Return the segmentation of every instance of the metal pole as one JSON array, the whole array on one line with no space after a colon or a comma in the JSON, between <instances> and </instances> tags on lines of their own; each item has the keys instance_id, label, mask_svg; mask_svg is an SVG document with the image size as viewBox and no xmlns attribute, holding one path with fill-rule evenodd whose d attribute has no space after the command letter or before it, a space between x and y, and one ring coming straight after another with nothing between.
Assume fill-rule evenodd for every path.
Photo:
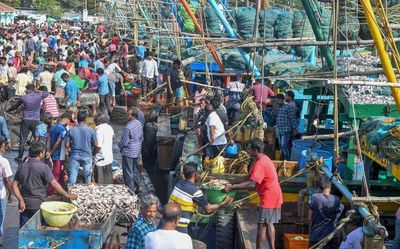
<instances>
[{"instance_id":1,"label":"metal pole","mask_svg":"<svg viewBox=\"0 0 400 249\"><path fill-rule=\"evenodd\" d=\"M219 8L215 0L207 0L211 6L215 11L218 17L225 29L228 34L231 38L238 38L231 26L223 14L219 9ZM257 67L255 66L250 58L249 54L242 49L238 48L239 51L242 56L246 62L249 68L254 70L253 71L253 72L256 78L261 76L261 74Z\"/></svg>"},{"instance_id":2,"label":"metal pole","mask_svg":"<svg viewBox=\"0 0 400 249\"><path fill-rule=\"evenodd\" d=\"M312 7L310 0L302 0L302 3L309 20L313 30L315 36L318 42L319 41L326 41L326 38L322 31L322 30ZM320 49L323 55L330 70L334 69L333 68L334 63L332 53L328 46L321 46Z\"/></svg>"},{"instance_id":3,"label":"metal pole","mask_svg":"<svg viewBox=\"0 0 400 249\"><path fill-rule=\"evenodd\" d=\"M374 38L376 48L381 61L384 72L388 81L393 83L397 82L396 76L394 71L388 54L385 49L385 45L373 11L373 9L369 0L362 0L360 1L366 17L368 25L370 29L373 40ZM400 110L400 89L396 88L391 88L392 94L396 103L398 110Z\"/></svg>"}]
</instances>

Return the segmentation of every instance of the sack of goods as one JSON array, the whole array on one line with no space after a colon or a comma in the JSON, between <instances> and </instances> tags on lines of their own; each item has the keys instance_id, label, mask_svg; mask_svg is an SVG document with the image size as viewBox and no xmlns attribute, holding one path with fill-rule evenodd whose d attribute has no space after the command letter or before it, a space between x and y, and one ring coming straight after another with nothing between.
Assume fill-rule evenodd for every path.
<instances>
[{"instance_id":1,"label":"sack of goods","mask_svg":"<svg viewBox=\"0 0 400 249\"><path fill-rule=\"evenodd\" d=\"M285 11L280 8L274 7L272 7L265 10L262 10L259 15L259 33L261 38L264 38L268 40L272 40L275 39L274 32L274 28L276 20L280 14L284 12Z\"/></svg>"},{"instance_id":2,"label":"sack of goods","mask_svg":"<svg viewBox=\"0 0 400 249\"><path fill-rule=\"evenodd\" d=\"M293 37L293 33L292 24L293 14L288 12L282 12L277 18L275 24L275 37L278 39L284 39L291 38ZM290 46L278 46L279 50L285 51L286 53L290 52L291 48Z\"/></svg>"},{"instance_id":3,"label":"sack of goods","mask_svg":"<svg viewBox=\"0 0 400 249\"><path fill-rule=\"evenodd\" d=\"M253 37L253 33L254 23L256 19L256 11L254 8L250 7L239 7L236 12L236 13L235 17L238 28L238 32L240 36L244 39L252 39Z\"/></svg>"},{"instance_id":4,"label":"sack of goods","mask_svg":"<svg viewBox=\"0 0 400 249\"><path fill-rule=\"evenodd\" d=\"M217 15L217 14L213 8L209 6L208 5L205 9L205 20L207 25L206 27L208 32L211 33L216 34L220 34L221 32L221 23Z\"/></svg>"},{"instance_id":5,"label":"sack of goods","mask_svg":"<svg viewBox=\"0 0 400 249\"><path fill-rule=\"evenodd\" d=\"M295 12L294 11L292 24L293 32L293 38L299 38L308 39L310 38L315 39L314 34L312 28L305 11L304 10L300 10ZM303 58L307 58L311 53L314 46L295 46L294 48L298 56L302 56Z\"/></svg>"}]
</instances>

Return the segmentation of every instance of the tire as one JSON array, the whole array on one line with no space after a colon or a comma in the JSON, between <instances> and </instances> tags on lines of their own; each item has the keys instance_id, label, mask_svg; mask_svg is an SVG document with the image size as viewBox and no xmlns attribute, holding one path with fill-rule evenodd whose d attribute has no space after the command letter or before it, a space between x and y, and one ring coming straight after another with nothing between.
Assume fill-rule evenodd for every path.
<instances>
[{"instance_id":1,"label":"tire","mask_svg":"<svg viewBox=\"0 0 400 249\"><path fill-rule=\"evenodd\" d=\"M235 227L234 214L233 212L225 213L224 211L220 211L218 214L216 225L216 249L234 249L235 243Z\"/></svg>"},{"instance_id":2,"label":"tire","mask_svg":"<svg viewBox=\"0 0 400 249\"><path fill-rule=\"evenodd\" d=\"M174 143L174 146L172 158L173 158L172 163L174 167L175 170L175 168L179 163L181 157L185 139L185 135L181 134L178 134Z\"/></svg>"}]
</instances>

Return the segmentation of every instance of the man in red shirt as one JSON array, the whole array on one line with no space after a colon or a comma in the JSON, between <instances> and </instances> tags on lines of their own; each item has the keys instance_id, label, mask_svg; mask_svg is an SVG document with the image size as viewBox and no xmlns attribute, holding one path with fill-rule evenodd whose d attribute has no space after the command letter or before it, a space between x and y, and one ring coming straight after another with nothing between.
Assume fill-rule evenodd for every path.
<instances>
[{"instance_id":1,"label":"man in red shirt","mask_svg":"<svg viewBox=\"0 0 400 249\"><path fill-rule=\"evenodd\" d=\"M282 191L279 184L277 172L273 163L267 155L263 154L263 149L264 145L261 139L256 138L256 139L251 140L248 149L249 153L255 160L249 174L243 177L229 180L232 185L227 185L224 190L227 192L234 190L253 188L255 184L256 190L260 197L259 216L257 234L257 249L264 249L265 240L267 239L270 249L275 249L275 232L274 223L278 223L281 217L281 208L283 201Z\"/></svg>"}]
</instances>

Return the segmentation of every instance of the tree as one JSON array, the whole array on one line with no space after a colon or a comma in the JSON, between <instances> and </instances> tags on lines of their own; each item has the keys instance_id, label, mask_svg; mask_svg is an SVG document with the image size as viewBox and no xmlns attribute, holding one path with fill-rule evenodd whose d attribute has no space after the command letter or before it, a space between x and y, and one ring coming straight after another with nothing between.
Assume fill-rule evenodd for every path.
<instances>
[{"instance_id":1,"label":"tree","mask_svg":"<svg viewBox=\"0 0 400 249\"><path fill-rule=\"evenodd\" d=\"M55 0L35 0L34 3L34 8L43 13L48 15L57 17L61 17L64 11L60 4Z\"/></svg>"}]
</instances>

